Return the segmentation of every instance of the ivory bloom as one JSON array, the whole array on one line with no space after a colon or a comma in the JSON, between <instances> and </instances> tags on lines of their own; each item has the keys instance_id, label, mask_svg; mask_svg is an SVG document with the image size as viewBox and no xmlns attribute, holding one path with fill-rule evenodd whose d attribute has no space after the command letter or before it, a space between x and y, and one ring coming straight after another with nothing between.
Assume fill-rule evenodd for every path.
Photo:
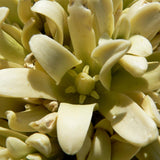
<instances>
[{"instance_id":1,"label":"ivory bloom","mask_svg":"<svg viewBox=\"0 0 160 160\"><path fill-rule=\"evenodd\" d=\"M68 159L81 160L131 160L132 158L140 160L158 160L160 156L160 140L159 136L160 118L159 110L160 106L160 34L160 4L159 0L0 0L0 159L8 160L64 160Z\"/></svg>"}]
</instances>

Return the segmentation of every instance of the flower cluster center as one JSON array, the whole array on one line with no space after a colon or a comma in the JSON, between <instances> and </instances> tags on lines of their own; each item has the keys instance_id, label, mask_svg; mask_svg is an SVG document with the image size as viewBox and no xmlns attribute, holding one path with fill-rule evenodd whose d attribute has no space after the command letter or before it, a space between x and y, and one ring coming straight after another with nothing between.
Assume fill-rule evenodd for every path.
<instances>
[{"instance_id":1,"label":"flower cluster center","mask_svg":"<svg viewBox=\"0 0 160 160\"><path fill-rule=\"evenodd\" d=\"M96 75L93 77L92 78L89 74L89 66L87 65L83 68L82 73L81 71L78 75L75 71L74 74L75 81L74 85L70 86L67 88L66 88L65 92L68 93L79 93L79 103L82 104L83 104L87 97L88 96L90 96L96 99L99 99L99 95L98 94L95 90L95 85L97 80L98 82L98 75Z\"/></svg>"}]
</instances>

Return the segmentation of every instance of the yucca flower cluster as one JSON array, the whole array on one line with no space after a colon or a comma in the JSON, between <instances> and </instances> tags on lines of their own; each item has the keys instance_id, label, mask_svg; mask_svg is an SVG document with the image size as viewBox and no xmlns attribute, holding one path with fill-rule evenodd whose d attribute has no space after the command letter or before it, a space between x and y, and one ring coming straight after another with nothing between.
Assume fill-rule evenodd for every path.
<instances>
[{"instance_id":1,"label":"yucca flower cluster","mask_svg":"<svg viewBox=\"0 0 160 160\"><path fill-rule=\"evenodd\" d=\"M160 17L160 4L159 0L0 0L0 160L132 160L160 160L160 138L159 134L160 120L159 110L160 106Z\"/></svg>"}]
</instances>

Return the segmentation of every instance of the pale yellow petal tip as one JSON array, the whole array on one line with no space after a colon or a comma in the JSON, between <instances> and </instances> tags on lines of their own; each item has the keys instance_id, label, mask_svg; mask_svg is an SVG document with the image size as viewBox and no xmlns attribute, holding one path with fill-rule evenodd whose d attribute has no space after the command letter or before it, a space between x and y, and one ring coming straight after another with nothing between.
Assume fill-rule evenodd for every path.
<instances>
[{"instance_id":1,"label":"pale yellow petal tip","mask_svg":"<svg viewBox=\"0 0 160 160\"><path fill-rule=\"evenodd\" d=\"M29 42L31 50L38 61L48 74L55 80L57 85L59 84L62 78L65 74L68 71L73 67L79 65L82 61L78 59L68 50L63 46L54 40L45 35L39 34L32 36Z\"/></svg>"},{"instance_id":2,"label":"pale yellow petal tip","mask_svg":"<svg viewBox=\"0 0 160 160\"><path fill-rule=\"evenodd\" d=\"M136 56L132 55L124 55L119 61L119 63L123 66L125 70L129 72L132 76L136 77L140 77L147 71L148 67L148 63L145 57Z\"/></svg>"},{"instance_id":3,"label":"pale yellow petal tip","mask_svg":"<svg viewBox=\"0 0 160 160\"><path fill-rule=\"evenodd\" d=\"M13 157L18 159L23 157L30 153L34 152L35 150L34 148L26 144L22 141L17 138L13 137L8 137L6 141L6 146L9 152Z\"/></svg>"},{"instance_id":4,"label":"pale yellow petal tip","mask_svg":"<svg viewBox=\"0 0 160 160\"><path fill-rule=\"evenodd\" d=\"M83 105L76 105L64 103L61 103L59 107L58 113L57 126L57 134L59 143L63 151L68 154L73 155L77 153L81 148L83 144L89 128L91 122L91 118L93 113L94 108L96 105L97 104ZM80 133L79 131L80 129Z\"/></svg>"},{"instance_id":5,"label":"pale yellow petal tip","mask_svg":"<svg viewBox=\"0 0 160 160\"><path fill-rule=\"evenodd\" d=\"M152 46L149 40L146 38L140 35L136 35L132 36L129 40L131 41L131 46L129 50L128 49L128 53L135 55L140 56L146 57L152 54L153 50L152 52Z\"/></svg>"},{"instance_id":6,"label":"pale yellow petal tip","mask_svg":"<svg viewBox=\"0 0 160 160\"><path fill-rule=\"evenodd\" d=\"M156 125L154 121L142 110L140 106L139 106L133 101L128 97L122 94L118 95L117 96L117 101L119 98L119 103L112 108L109 112L109 113L108 117L114 130L123 138L130 143L136 146L141 146L139 147L145 146L149 144L155 140L158 136L158 130Z\"/></svg>"},{"instance_id":7,"label":"pale yellow petal tip","mask_svg":"<svg viewBox=\"0 0 160 160\"><path fill-rule=\"evenodd\" d=\"M49 157L51 155L52 151L52 147L49 137L47 135L40 133L35 133L33 134L29 137L28 137L26 141L25 140L26 144L27 144L31 146L47 157Z\"/></svg>"},{"instance_id":8,"label":"pale yellow petal tip","mask_svg":"<svg viewBox=\"0 0 160 160\"><path fill-rule=\"evenodd\" d=\"M9 8L5 7L0 7L0 26L5 19L9 13Z\"/></svg>"}]
</instances>

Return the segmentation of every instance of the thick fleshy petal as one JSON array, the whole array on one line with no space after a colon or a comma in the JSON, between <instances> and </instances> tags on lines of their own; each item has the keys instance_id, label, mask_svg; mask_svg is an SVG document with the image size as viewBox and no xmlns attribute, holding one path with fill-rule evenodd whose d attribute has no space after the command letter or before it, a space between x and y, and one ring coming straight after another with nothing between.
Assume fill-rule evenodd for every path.
<instances>
[{"instance_id":1,"label":"thick fleshy petal","mask_svg":"<svg viewBox=\"0 0 160 160\"><path fill-rule=\"evenodd\" d=\"M23 141L25 141L27 138L27 136L18 132L12 130L7 128L1 127L0 128L0 136L2 136L6 138L9 137L15 137Z\"/></svg>"},{"instance_id":2,"label":"thick fleshy petal","mask_svg":"<svg viewBox=\"0 0 160 160\"><path fill-rule=\"evenodd\" d=\"M99 65L103 66L107 60L108 60L113 57L115 56L113 55L119 54L124 55L122 54L126 53L130 46L130 42L129 41L120 39L121 40L112 40L100 39L99 44L93 51L91 57L92 55L92 57Z\"/></svg>"},{"instance_id":3,"label":"thick fleshy petal","mask_svg":"<svg viewBox=\"0 0 160 160\"><path fill-rule=\"evenodd\" d=\"M77 160L82 160L86 159L86 158L88 155L89 149L90 151L91 143L91 138L88 136L86 136L86 138L83 144L83 145L77 154L76 153Z\"/></svg>"},{"instance_id":4,"label":"thick fleshy petal","mask_svg":"<svg viewBox=\"0 0 160 160\"><path fill-rule=\"evenodd\" d=\"M17 6L18 15L21 21L25 24L31 17L35 17L35 15L31 10L31 6L33 5L31 1L32 0L18 0L18 8Z\"/></svg>"},{"instance_id":5,"label":"thick fleshy petal","mask_svg":"<svg viewBox=\"0 0 160 160\"><path fill-rule=\"evenodd\" d=\"M22 46L13 38L8 34L5 32L1 30L0 31L0 42L1 46L0 51L0 56L1 56L9 61L20 64L22 65L24 61L23 61L26 54L26 52Z\"/></svg>"},{"instance_id":6,"label":"thick fleshy petal","mask_svg":"<svg viewBox=\"0 0 160 160\"><path fill-rule=\"evenodd\" d=\"M132 36L129 40L131 41L131 46L129 50L128 49L128 53L135 55L140 56L146 57L152 54L152 46L149 40L146 38L140 35L134 35L136 36Z\"/></svg>"},{"instance_id":7,"label":"thick fleshy petal","mask_svg":"<svg viewBox=\"0 0 160 160\"><path fill-rule=\"evenodd\" d=\"M24 143L24 142L17 138L13 137L8 137L6 141L6 146L8 150L12 157L13 156L15 158L20 159L30 153L35 152L35 149L32 147Z\"/></svg>"},{"instance_id":8,"label":"thick fleshy petal","mask_svg":"<svg viewBox=\"0 0 160 160\"><path fill-rule=\"evenodd\" d=\"M110 160L111 158L111 143L109 135L103 130L99 129L97 129L95 134L93 138L92 146L89 154L87 160Z\"/></svg>"},{"instance_id":9,"label":"thick fleshy petal","mask_svg":"<svg viewBox=\"0 0 160 160\"><path fill-rule=\"evenodd\" d=\"M61 147L64 152L72 155L78 152L81 148L83 144L87 134L90 124L92 116L93 111L96 104L82 105L76 105L65 103L61 103L59 107L58 113L57 126L57 130L58 140Z\"/></svg>"},{"instance_id":10,"label":"thick fleshy petal","mask_svg":"<svg viewBox=\"0 0 160 160\"><path fill-rule=\"evenodd\" d=\"M6 7L0 7L0 27L5 20L9 12L9 9Z\"/></svg>"},{"instance_id":11,"label":"thick fleshy petal","mask_svg":"<svg viewBox=\"0 0 160 160\"><path fill-rule=\"evenodd\" d=\"M96 33L97 38L98 40L100 36L101 37L104 33L107 33L109 37L111 37L114 29L114 22L113 9L113 5L112 0L88 0L88 8L91 9L91 10L94 15L94 25Z\"/></svg>"},{"instance_id":12,"label":"thick fleshy petal","mask_svg":"<svg viewBox=\"0 0 160 160\"><path fill-rule=\"evenodd\" d=\"M106 116L111 122L111 124L114 130L123 138L130 143L134 145L142 147L143 146L147 145L157 139L158 135L158 130L156 125L154 121L142 110L140 106L139 106L127 96L122 94L115 94L115 103L114 101L115 104L111 110L110 110Z\"/></svg>"},{"instance_id":13,"label":"thick fleshy petal","mask_svg":"<svg viewBox=\"0 0 160 160\"><path fill-rule=\"evenodd\" d=\"M116 39L116 38L119 39L123 38L124 39L128 39L129 37L131 28L130 23L128 19L127 14L123 13L119 18L116 24L115 29L113 34L113 38Z\"/></svg>"},{"instance_id":14,"label":"thick fleshy petal","mask_svg":"<svg viewBox=\"0 0 160 160\"><path fill-rule=\"evenodd\" d=\"M29 41L31 37L35 34L39 34L40 32L40 26L39 28L37 21L36 23L36 19L32 18L30 18L25 24L23 28L22 34L21 36L21 40L24 47L29 51L30 51Z\"/></svg>"},{"instance_id":15,"label":"thick fleshy petal","mask_svg":"<svg viewBox=\"0 0 160 160\"><path fill-rule=\"evenodd\" d=\"M130 20L131 26L131 35L139 34L149 39L150 41L160 30L160 22L159 24L160 18L160 3L158 2L147 3L144 1L139 1L136 3L129 9L127 14L128 14Z\"/></svg>"},{"instance_id":16,"label":"thick fleshy petal","mask_svg":"<svg viewBox=\"0 0 160 160\"><path fill-rule=\"evenodd\" d=\"M92 51L96 46L96 39L92 24L93 19L91 11L85 7L85 5L84 0L73 0L73 3L70 3L68 7L69 16L68 19L68 25L72 43L73 45L74 52L76 56L77 57L81 59L84 63L85 64L92 64L90 56Z\"/></svg>"},{"instance_id":17,"label":"thick fleshy petal","mask_svg":"<svg viewBox=\"0 0 160 160\"><path fill-rule=\"evenodd\" d=\"M4 31L17 41L20 45L21 43L21 36L22 30L19 28L13 25L7 24L8 23L3 23L2 27L3 31Z\"/></svg>"},{"instance_id":18,"label":"thick fleshy petal","mask_svg":"<svg viewBox=\"0 0 160 160\"><path fill-rule=\"evenodd\" d=\"M34 55L40 64L49 75L55 80L57 84L61 81L61 79L68 70L77 65L81 63L81 61L76 58L71 52L54 40L44 35L38 34L39 35L34 35L31 39L29 43L32 51Z\"/></svg>"},{"instance_id":19,"label":"thick fleshy petal","mask_svg":"<svg viewBox=\"0 0 160 160\"><path fill-rule=\"evenodd\" d=\"M19 112L15 113L16 112L10 111L10 110L6 112L6 115L8 120L8 124L11 129L16 131L23 132L33 132L35 131L29 124L34 121L36 121L47 115L50 112L47 109L42 106L38 106L30 105L29 104L25 106L27 110Z\"/></svg>"},{"instance_id":20,"label":"thick fleshy petal","mask_svg":"<svg viewBox=\"0 0 160 160\"><path fill-rule=\"evenodd\" d=\"M148 63L145 57L136 56L132 55L124 55L119 61L119 62L123 67L126 71L128 71L131 75L135 77L139 77L143 75L147 70L148 66Z\"/></svg>"},{"instance_id":21,"label":"thick fleshy petal","mask_svg":"<svg viewBox=\"0 0 160 160\"><path fill-rule=\"evenodd\" d=\"M25 143L31 146L41 153L47 157L48 157L50 156L52 151L52 147L51 142L48 136L44 134L40 133L35 133L33 134L27 138L25 142L27 142Z\"/></svg>"},{"instance_id":22,"label":"thick fleshy petal","mask_svg":"<svg viewBox=\"0 0 160 160\"><path fill-rule=\"evenodd\" d=\"M142 107L147 114L154 120L158 127L160 126L160 115L158 109L156 105L150 96L146 95L148 96L145 96L143 102L142 103Z\"/></svg>"},{"instance_id":23,"label":"thick fleshy petal","mask_svg":"<svg viewBox=\"0 0 160 160\"><path fill-rule=\"evenodd\" d=\"M8 160L11 159L12 160L14 158L12 157L11 156L7 148L0 147L0 159L4 160Z\"/></svg>"},{"instance_id":24,"label":"thick fleshy petal","mask_svg":"<svg viewBox=\"0 0 160 160\"><path fill-rule=\"evenodd\" d=\"M159 89L160 87L160 63L158 62L153 62L148 64L148 68L146 72L140 77L137 78L132 76L128 73L121 69L116 72L116 75L115 73L113 77L112 75L112 82L111 89L114 90L121 92L126 92L137 91L148 92Z\"/></svg>"},{"instance_id":25,"label":"thick fleshy petal","mask_svg":"<svg viewBox=\"0 0 160 160\"><path fill-rule=\"evenodd\" d=\"M27 97L34 98L40 98L53 99L55 98L53 89L57 86L53 83L52 84L52 79L42 72L37 70L33 70L25 68L11 68L9 69L4 69L0 70L0 95L3 96L10 97L23 98Z\"/></svg>"},{"instance_id":26,"label":"thick fleshy petal","mask_svg":"<svg viewBox=\"0 0 160 160\"><path fill-rule=\"evenodd\" d=\"M47 18L48 25L53 37L54 37L55 40L60 43L63 44L63 38L64 40L63 34L63 30L65 26L64 26L67 16L65 12L61 6L55 1L39 1L35 3L31 9L34 12L41 14ZM52 26L55 26L56 24L56 28Z\"/></svg>"},{"instance_id":27,"label":"thick fleshy petal","mask_svg":"<svg viewBox=\"0 0 160 160\"><path fill-rule=\"evenodd\" d=\"M125 0L112 0L113 4L113 10L115 25L117 23L117 19L118 20L120 15L121 15L123 8L123 1Z\"/></svg>"},{"instance_id":28,"label":"thick fleshy petal","mask_svg":"<svg viewBox=\"0 0 160 160\"><path fill-rule=\"evenodd\" d=\"M99 78L103 86L108 90L110 89L111 77L111 69L119 60L122 56L126 53L130 46L130 42L126 40L109 40L103 43L103 44L96 48L92 54L92 55L100 64L104 64L101 69L100 71Z\"/></svg>"}]
</instances>

